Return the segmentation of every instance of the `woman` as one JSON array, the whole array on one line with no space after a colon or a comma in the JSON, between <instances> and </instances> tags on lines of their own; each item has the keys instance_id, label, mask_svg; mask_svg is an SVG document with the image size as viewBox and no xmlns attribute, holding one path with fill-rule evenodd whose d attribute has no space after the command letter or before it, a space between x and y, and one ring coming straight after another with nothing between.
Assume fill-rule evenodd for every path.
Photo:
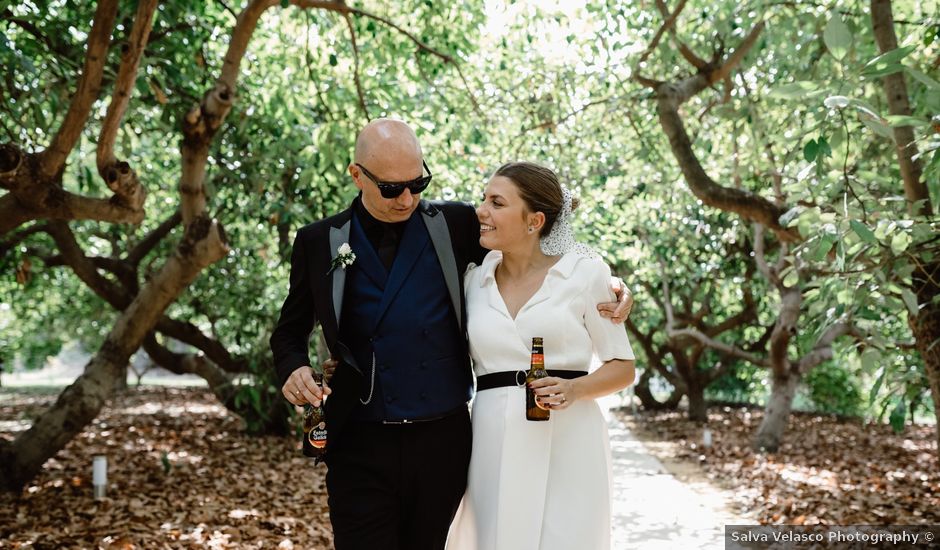
<instances>
[{"instance_id":1,"label":"woman","mask_svg":"<svg viewBox=\"0 0 940 550\"><path fill-rule=\"evenodd\" d=\"M552 171L532 163L522 162L503 165L489 181L477 213L481 226L481 246L492 250L480 266L469 272L465 279L470 350L477 379L477 391L472 410L473 444L467 492L450 531L448 550L532 550L605 549L610 547L610 451L606 425L595 399L627 387L634 379L634 356L623 327L602 319L593 304L611 301L609 268L588 247L574 243L569 223L572 209L577 205ZM531 383L542 407L552 411L548 422L526 421L524 388L518 385L514 374L529 367L532 337L543 337L545 366L551 376ZM588 375L593 350L603 364Z\"/></svg>"}]
</instances>

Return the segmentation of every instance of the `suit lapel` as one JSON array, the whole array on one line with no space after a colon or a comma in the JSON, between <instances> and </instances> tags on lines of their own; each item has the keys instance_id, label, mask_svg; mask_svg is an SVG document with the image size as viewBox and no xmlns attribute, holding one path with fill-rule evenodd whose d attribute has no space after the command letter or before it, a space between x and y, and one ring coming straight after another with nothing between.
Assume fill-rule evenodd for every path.
<instances>
[{"instance_id":1,"label":"suit lapel","mask_svg":"<svg viewBox=\"0 0 940 550\"><path fill-rule=\"evenodd\" d=\"M443 213L429 205L427 209L422 209L421 215L436 253L455 312L459 326L463 329L461 303L461 292L459 274L448 227Z\"/></svg>"},{"instance_id":2,"label":"suit lapel","mask_svg":"<svg viewBox=\"0 0 940 550\"><path fill-rule=\"evenodd\" d=\"M413 215L409 220L401 239L398 250L385 286L383 296L377 312L375 326L379 325L392 300L401 288L428 243L428 237L417 215Z\"/></svg>"},{"instance_id":3,"label":"suit lapel","mask_svg":"<svg viewBox=\"0 0 940 550\"><path fill-rule=\"evenodd\" d=\"M339 327L346 275L346 270L342 268L332 269L331 275L332 279L332 304L337 328ZM331 227L329 236L331 260L331 267L338 254L339 247L344 243L348 243L350 234L352 216L340 227Z\"/></svg>"},{"instance_id":4,"label":"suit lapel","mask_svg":"<svg viewBox=\"0 0 940 550\"><path fill-rule=\"evenodd\" d=\"M341 268L332 269L332 262L338 255L338 250L341 245L349 242L352 220L352 207L339 215L337 219L338 226L331 226L329 231L330 263L325 269L330 273L328 277L331 281L329 285L331 303L334 315L331 320L335 320L334 334L338 334L346 279L346 270ZM338 358L350 366L357 372L362 373L354 357L346 345L337 339L330 348ZM317 268L322 269L323 265ZM325 318L323 322L328 322Z\"/></svg>"}]
</instances>

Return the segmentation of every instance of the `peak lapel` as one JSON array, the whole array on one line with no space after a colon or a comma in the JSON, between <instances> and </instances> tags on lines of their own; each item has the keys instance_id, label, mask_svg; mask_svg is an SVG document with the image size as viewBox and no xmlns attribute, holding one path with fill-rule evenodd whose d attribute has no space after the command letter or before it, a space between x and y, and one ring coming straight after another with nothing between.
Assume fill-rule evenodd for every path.
<instances>
[{"instance_id":1,"label":"peak lapel","mask_svg":"<svg viewBox=\"0 0 940 550\"><path fill-rule=\"evenodd\" d=\"M458 322L458 326L463 328L461 304L461 293L459 274L448 227L443 213L432 207L421 210L422 218L427 228L428 234L435 250L440 266L442 270Z\"/></svg>"},{"instance_id":2,"label":"peak lapel","mask_svg":"<svg viewBox=\"0 0 940 550\"><path fill-rule=\"evenodd\" d=\"M332 269L331 275L332 279L332 303L337 328L339 326L343 297L346 275L346 270L341 268ZM340 227L331 227L329 236L330 242L331 265L338 255L338 249L344 243L348 243L350 234L351 224L351 218Z\"/></svg>"}]
</instances>

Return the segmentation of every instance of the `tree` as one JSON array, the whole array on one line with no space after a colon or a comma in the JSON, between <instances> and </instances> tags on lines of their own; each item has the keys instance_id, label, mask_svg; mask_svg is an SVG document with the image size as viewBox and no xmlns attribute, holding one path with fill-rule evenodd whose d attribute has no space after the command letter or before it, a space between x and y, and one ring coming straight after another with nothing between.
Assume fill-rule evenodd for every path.
<instances>
[{"instance_id":1,"label":"tree","mask_svg":"<svg viewBox=\"0 0 940 550\"><path fill-rule=\"evenodd\" d=\"M227 256L233 243L217 218L209 214L210 200L217 194L219 213L238 205L237 193L227 194L209 185L209 168L228 162L229 153L219 154L216 137L226 131L225 122L233 110L243 60L263 14L279 3L275 0L253 0L237 15L213 84L200 98L186 90L194 85L169 58L163 83L156 79L150 65L144 78L140 70L157 6L155 1L141 0L134 15L119 18L119 2L103 0L95 6L81 73L67 113L46 148L34 154L11 142L0 148L0 183L7 192L0 199L2 250L41 258L46 266L65 265L93 292L118 312L99 349L82 374L33 425L13 441L0 443L3 486L16 491L30 480L44 463L95 417L109 396L115 379L125 375L128 356L142 346L155 361L175 372L192 372L204 377L225 405L242 412L280 405L282 427L287 409L266 381L252 399L239 399L242 389L232 374L255 371L259 377L272 376L261 359L233 354L215 335L225 332L224 319L191 293L183 301L179 299L203 270ZM125 116L133 90L149 89L156 104L168 104L166 83L184 88L173 90L182 103L197 99L182 115L177 204L142 237L91 230L91 239L107 238L115 249L109 257L98 253L98 246L83 244L73 227L88 231L81 221L140 224L146 219L143 179L129 162L115 158L115 141L122 132L130 144L148 142L134 126L128 131ZM385 27L414 49L453 65L453 58L429 46L411 32L382 16L338 2L297 2L297 6L336 14L350 37L358 109L368 118L368 102L360 82L358 33ZM111 36L117 20L128 31L112 84L111 102L101 123L95 153L97 171L114 195L106 200L68 188L77 180L79 189L93 186L80 157L74 158L72 175L66 160L82 152L78 145L83 133L97 124L91 114L109 67ZM81 19L82 7L51 3L46 18L4 10L4 17L32 47L46 46L50 53L68 55L67 47L48 31ZM298 164L281 166L284 198L301 195L295 187ZM348 156L320 151L323 163L334 169L332 181L338 182ZM468 21L457 9L427 10L429 27L437 25L436 19ZM197 14L209 18L208 35L215 35L214 25L228 16L227 12L200 6ZM196 74L209 63L205 48L213 44L203 36L196 54ZM173 126L171 118L146 115L132 123L153 123L160 131ZM168 337L193 346L200 353L183 355L168 348ZM295 221L276 219L271 215L282 244ZM165 155L166 133L155 137L146 152ZM208 331L199 324L174 317L174 310L207 319ZM43 136L44 130L7 130L11 138ZM325 124L324 142L334 142L341 125ZM193 19L182 4L164 8L167 13ZM223 167L212 183L241 179ZM190 30L185 23L163 27L157 35ZM193 54L192 49L178 47L158 52L167 56ZM20 93L20 83L14 81L4 98ZM272 120L283 126L286 113L277 112ZM166 241L179 228L176 246ZM67 74L59 74L59 86L69 81ZM329 54L329 66L338 65L335 54ZM8 48L6 53L19 58L20 51ZM435 66L419 58L413 65ZM35 112L48 113L41 101ZM369 20L358 29L356 19ZM459 47L461 37L448 43ZM358 126L355 117L345 124ZM255 356L265 354L255 345ZM21 246L35 241L37 248Z\"/></svg>"},{"instance_id":2,"label":"tree","mask_svg":"<svg viewBox=\"0 0 940 550\"><path fill-rule=\"evenodd\" d=\"M744 353L749 358L754 353L739 351L749 339L755 340L751 346L759 348L769 333L758 325L758 302L754 295L763 293L754 276L755 267L748 256L748 240L739 223L723 213L709 215L701 204L680 194L664 204L656 198L653 206L635 208L634 231L640 235L640 245L644 255L654 261L630 270L631 279L652 302L649 306L638 310L626 327L644 352L646 364L670 383L679 395L688 397L688 416L691 421L707 422L706 388L717 379L727 374ZM641 396L646 406L650 396Z\"/></svg>"},{"instance_id":3,"label":"tree","mask_svg":"<svg viewBox=\"0 0 940 550\"><path fill-rule=\"evenodd\" d=\"M926 176L911 122L922 125L923 121L915 118L906 84L904 67L896 64L909 48L899 49L890 0L872 0L870 5L873 33L881 54L880 61L890 66L883 73L882 79L889 112L897 123L891 131L909 214L916 219L931 221L933 207L926 181ZM940 452L940 345L940 259L937 255L935 233L931 230L917 245L908 257L914 267L908 286L917 300L908 318L917 347L925 366L937 421L937 445ZM931 166L935 181L940 175L940 146L934 142ZM933 90L935 99L940 89L935 81L911 68L906 68Z\"/></svg>"}]
</instances>

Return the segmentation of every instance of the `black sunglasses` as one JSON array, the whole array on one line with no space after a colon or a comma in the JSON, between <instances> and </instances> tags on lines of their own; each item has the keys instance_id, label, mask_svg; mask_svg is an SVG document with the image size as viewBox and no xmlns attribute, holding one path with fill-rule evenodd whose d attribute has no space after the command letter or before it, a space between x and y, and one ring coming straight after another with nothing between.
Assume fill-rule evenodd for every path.
<instances>
[{"instance_id":1,"label":"black sunglasses","mask_svg":"<svg viewBox=\"0 0 940 550\"><path fill-rule=\"evenodd\" d=\"M385 182L380 180L359 163L354 164L362 170L364 174L372 180L378 187L382 197L388 199L392 199L401 195L407 187L412 194L418 194L424 191L430 183L432 178L431 172L424 161L422 161L423 169L428 173L413 180L402 182Z\"/></svg>"}]
</instances>

